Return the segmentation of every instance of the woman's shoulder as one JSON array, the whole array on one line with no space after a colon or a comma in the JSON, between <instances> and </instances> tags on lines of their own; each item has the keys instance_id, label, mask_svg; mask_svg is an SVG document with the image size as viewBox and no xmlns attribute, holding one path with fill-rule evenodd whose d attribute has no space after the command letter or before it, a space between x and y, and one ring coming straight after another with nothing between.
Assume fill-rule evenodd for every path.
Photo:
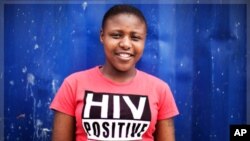
<instances>
[{"instance_id":1,"label":"woman's shoulder","mask_svg":"<svg viewBox=\"0 0 250 141\"><path fill-rule=\"evenodd\" d=\"M97 67L92 67L94 68L90 68L83 70L74 72L68 75L65 79L67 81L68 81L83 80L89 77L89 76L93 76L95 72L96 68Z\"/></svg>"},{"instance_id":2,"label":"woman's shoulder","mask_svg":"<svg viewBox=\"0 0 250 141\"><path fill-rule=\"evenodd\" d=\"M160 97L165 95L166 94L172 94L171 89L168 83L165 81L159 78L158 77L148 73L141 71L140 72L141 81L140 82L144 84L146 87L147 90L149 88L153 93L157 93Z\"/></svg>"},{"instance_id":3,"label":"woman's shoulder","mask_svg":"<svg viewBox=\"0 0 250 141\"><path fill-rule=\"evenodd\" d=\"M139 69L140 76L141 78L139 79L146 81L144 82L151 83L153 85L166 86L167 85L168 86L167 82L166 82L160 78L156 76L155 76L152 74L150 74L144 71L140 71Z\"/></svg>"}]
</instances>

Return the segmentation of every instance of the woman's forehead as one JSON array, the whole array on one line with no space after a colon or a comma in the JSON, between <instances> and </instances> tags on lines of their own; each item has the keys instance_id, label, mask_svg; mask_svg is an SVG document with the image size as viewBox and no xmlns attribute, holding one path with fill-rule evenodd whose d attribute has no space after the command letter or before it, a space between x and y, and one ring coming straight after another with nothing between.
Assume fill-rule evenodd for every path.
<instances>
[{"instance_id":1,"label":"woman's forehead","mask_svg":"<svg viewBox=\"0 0 250 141\"><path fill-rule=\"evenodd\" d=\"M118 14L108 18L106 21L105 26L104 28L119 27L126 27L142 29L146 30L146 23L142 20L138 16L133 14L124 13L122 14Z\"/></svg>"}]
</instances>

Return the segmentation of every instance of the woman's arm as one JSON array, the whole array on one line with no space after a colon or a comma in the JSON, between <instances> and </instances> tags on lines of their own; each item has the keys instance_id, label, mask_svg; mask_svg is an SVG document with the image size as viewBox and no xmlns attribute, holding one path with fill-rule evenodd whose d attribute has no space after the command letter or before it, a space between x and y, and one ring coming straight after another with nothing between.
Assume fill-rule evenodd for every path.
<instances>
[{"instance_id":1,"label":"woman's arm","mask_svg":"<svg viewBox=\"0 0 250 141\"><path fill-rule=\"evenodd\" d=\"M155 140L156 141L175 141L175 135L174 122L172 118L169 119L159 120L158 120L156 125Z\"/></svg>"},{"instance_id":2,"label":"woman's arm","mask_svg":"<svg viewBox=\"0 0 250 141\"><path fill-rule=\"evenodd\" d=\"M55 110L54 121L52 133L52 141L74 141L75 139L75 118L66 114L56 111Z\"/></svg>"}]
</instances>

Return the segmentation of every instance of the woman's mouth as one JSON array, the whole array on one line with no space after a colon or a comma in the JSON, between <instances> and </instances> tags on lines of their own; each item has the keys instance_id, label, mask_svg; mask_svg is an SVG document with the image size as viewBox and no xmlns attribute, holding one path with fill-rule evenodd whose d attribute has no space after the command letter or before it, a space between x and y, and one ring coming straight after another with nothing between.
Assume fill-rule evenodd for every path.
<instances>
[{"instance_id":1,"label":"woman's mouth","mask_svg":"<svg viewBox=\"0 0 250 141\"><path fill-rule=\"evenodd\" d=\"M122 53L116 53L116 57L117 55L119 59L123 61L128 61L132 59L133 55L134 54L128 53L120 52Z\"/></svg>"}]
</instances>

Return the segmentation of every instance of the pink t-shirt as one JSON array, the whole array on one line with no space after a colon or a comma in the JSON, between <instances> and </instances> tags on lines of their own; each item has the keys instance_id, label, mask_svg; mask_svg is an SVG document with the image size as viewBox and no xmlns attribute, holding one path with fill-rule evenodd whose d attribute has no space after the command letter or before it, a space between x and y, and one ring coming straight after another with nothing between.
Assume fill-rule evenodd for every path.
<instances>
[{"instance_id":1,"label":"pink t-shirt","mask_svg":"<svg viewBox=\"0 0 250 141\"><path fill-rule=\"evenodd\" d=\"M161 80L153 76L138 70L135 77L130 82L122 83L113 82L113 81L103 76L98 67L96 67L88 70L75 73L66 78L57 93L50 107L50 108L75 117L76 119L76 141L99 140L111 140L116 141L123 140L134 140L153 141L153 133L154 133L157 120L167 119L177 115L179 113L171 91L167 84Z\"/></svg>"}]
</instances>

